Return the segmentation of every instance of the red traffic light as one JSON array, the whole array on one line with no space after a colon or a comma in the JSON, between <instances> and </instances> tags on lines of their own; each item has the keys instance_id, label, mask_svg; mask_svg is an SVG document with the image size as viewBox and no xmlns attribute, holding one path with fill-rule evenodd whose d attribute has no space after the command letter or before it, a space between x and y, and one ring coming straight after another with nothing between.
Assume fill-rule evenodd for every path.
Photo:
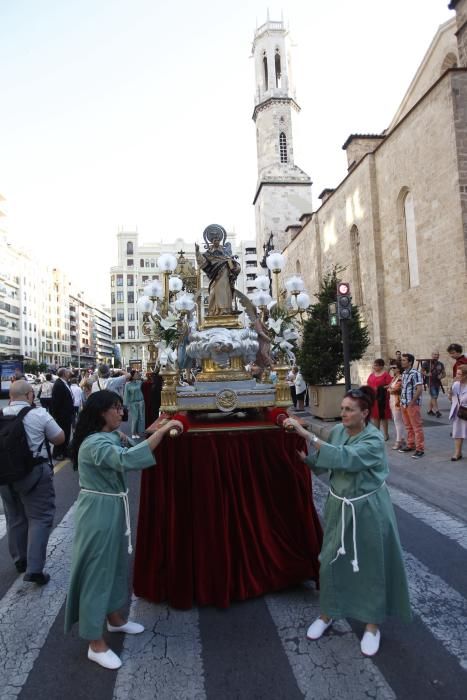
<instances>
[{"instance_id":1,"label":"red traffic light","mask_svg":"<svg viewBox=\"0 0 467 700\"><path fill-rule=\"evenodd\" d=\"M340 282L339 281L337 290L339 295L349 295L350 293L350 284L346 282Z\"/></svg>"}]
</instances>

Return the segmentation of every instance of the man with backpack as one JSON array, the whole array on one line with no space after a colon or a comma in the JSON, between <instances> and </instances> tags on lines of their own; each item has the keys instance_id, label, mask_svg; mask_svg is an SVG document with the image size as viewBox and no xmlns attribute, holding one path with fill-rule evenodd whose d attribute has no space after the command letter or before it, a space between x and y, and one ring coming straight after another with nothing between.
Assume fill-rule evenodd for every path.
<instances>
[{"instance_id":1,"label":"man with backpack","mask_svg":"<svg viewBox=\"0 0 467 700\"><path fill-rule=\"evenodd\" d=\"M48 441L55 445L63 444L65 440L64 432L45 409L35 407L33 389L27 381L19 379L10 386L10 404L0 412L0 493L5 511L9 550L18 572L24 574L24 580L41 585L47 584L51 577L44 570L47 545L52 528L55 509L55 494L53 482L53 469L49 455Z\"/></svg>"}]
</instances>

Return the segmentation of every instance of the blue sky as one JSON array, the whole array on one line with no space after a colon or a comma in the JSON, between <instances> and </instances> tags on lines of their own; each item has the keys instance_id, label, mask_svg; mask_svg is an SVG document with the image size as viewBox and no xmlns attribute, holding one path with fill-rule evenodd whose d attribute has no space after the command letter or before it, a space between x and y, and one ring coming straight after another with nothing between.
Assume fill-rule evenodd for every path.
<instances>
[{"instance_id":1,"label":"blue sky","mask_svg":"<svg viewBox=\"0 0 467 700\"><path fill-rule=\"evenodd\" d=\"M242 238L255 238L253 204L256 176L256 147L253 120L254 71L250 53L255 26L265 22L268 6L256 0L179 2L138 0L0 0L0 58L2 105L0 112L0 191L6 199L7 218L1 222L13 240L69 271L98 301L107 301L108 267L115 262L115 237L118 227L138 228L141 241L170 240L178 235L196 241L208 223L218 222ZM455 15L444 0L392 0L391 4L370 0L336 1L290 0L282 9L295 44L293 63L298 102L302 108L294 137L295 162L312 177L314 206L322 188L335 186L346 174L346 159L341 147L350 132L378 133L388 125L438 26ZM270 19L281 19L281 5L269 5Z\"/></svg>"}]
</instances>

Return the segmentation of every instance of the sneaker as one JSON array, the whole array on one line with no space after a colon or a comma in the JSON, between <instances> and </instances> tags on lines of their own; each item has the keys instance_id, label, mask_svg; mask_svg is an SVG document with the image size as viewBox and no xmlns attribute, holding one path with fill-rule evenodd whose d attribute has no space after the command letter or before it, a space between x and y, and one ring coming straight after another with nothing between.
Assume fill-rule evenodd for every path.
<instances>
[{"instance_id":1,"label":"sneaker","mask_svg":"<svg viewBox=\"0 0 467 700\"><path fill-rule=\"evenodd\" d=\"M107 622L107 630L112 633L117 632L135 635L144 632L144 626L138 623L130 621L127 621L126 623L120 626L114 626Z\"/></svg>"},{"instance_id":2,"label":"sneaker","mask_svg":"<svg viewBox=\"0 0 467 700\"><path fill-rule=\"evenodd\" d=\"M416 450L414 454L412 456L413 459L418 459L424 456L424 451Z\"/></svg>"},{"instance_id":3,"label":"sneaker","mask_svg":"<svg viewBox=\"0 0 467 700\"><path fill-rule=\"evenodd\" d=\"M334 619L330 619L326 624L321 618L317 618L310 626L307 631L307 638L311 640L316 640L320 638L328 628L332 625Z\"/></svg>"},{"instance_id":4,"label":"sneaker","mask_svg":"<svg viewBox=\"0 0 467 700\"><path fill-rule=\"evenodd\" d=\"M406 445L406 446L401 447L398 451L402 453L414 451L415 448L414 447L410 447Z\"/></svg>"},{"instance_id":5,"label":"sneaker","mask_svg":"<svg viewBox=\"0 0 467 700\"><path fill-rule=\"evenodd\" d=\"M362 654L366 656L374 656L378 651L380 643L381 635L379 630L377 630L376 635L369 631L365 631L360 644Z\"/></svg>"},{"instance_id":6,"label":"sneaker","mask_svg":"<svg viewBox=\"0 0 467 700\"><path fill-rule=\"evenodd\" d=\"M427 414L430 415L435 415L433 409L432 411L431 409L427 411Z\"/></svg>"},{"instance_id":7,"label":"sneaker","mask_svg":"<svg viewBox=\"0 0 467 700\"><path fill-rule=\"evenodd\" d=\"M440 418L442 415L443 414L439 411L437 411L435 415L436 415L436 417Z\"/></svg>"},{"instance_id":8,"label":"sneaker","mask_svg":"<svg viewBox=\"0 0 467 700\"><path fill-rule=\"evenodd\" d=\"M104 652L95 652L89 646L88 651L88 659L94 662L103 667L111 670L115 670L121 667L122 663L120 659L113 651L109 649Z\"/></svg>"},{"instance_id":9,"label":"sneaker","mask_svg":"<svg viewBox=\"0 0 467 700\"><path fill-rule=\"evenodd\" d=\"M21 560L21 559L17 561L16 560L15 565L16 569L18 573L23 573L26 571L27 567L27 563L25 560Z\"/></svg>"}]
</instances>

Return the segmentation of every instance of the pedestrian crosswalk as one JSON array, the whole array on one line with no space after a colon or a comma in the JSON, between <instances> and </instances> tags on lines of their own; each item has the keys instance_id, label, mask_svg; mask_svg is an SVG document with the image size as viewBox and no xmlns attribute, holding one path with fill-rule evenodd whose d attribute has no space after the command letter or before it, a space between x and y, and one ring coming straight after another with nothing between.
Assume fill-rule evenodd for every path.
<instances>
[{"instance_id":1,"label":"pedestrian crosswalk","mask_svg":"<svg viewBox=\"0 0 467 700\"><path fill-rule=\"evenodd\" d=\"M394 647L415 633L412 625L391 629L390 639L386 644L384 628L380 656L370 659L360 656L359 631L350 621L338 620L326 635L316 642L309 642L305 635L307 627L319 612L319 593L311 582L297 588L268 595L252 604L263 605L272 621L295 683L294 695L277 680L277 698L302 697L312 700L336 698L356 700L367 695L382 700L391 700L404 696L395 685L391 666ZM183 699L219 700L210 694L209 671L213 663L234 663L234 649L229 653L229 626L235 614L235 606L225 613L225 630L218 642L221 653L216 661L208 657L203 645L202 627L203 609L179 611L133 597L129 615L146 626L143 635L125 637L121 654L123 665L116 674L96 669L85 659L86 643L81 644L83 674L107 673L110 696L117 700ZM455 579L455 562L465 562L463 555L467 546L467 523L440 511L422 500L391 487L392 500L401 511L401 519L410 518L411 527L423 527L432 539L439 538L432 565L424 552L417 552L412 540L404 552L414 617L437 654L441 651L450 660L452 680L456 687L467 688L467 589L464 578ZM52 635L62 635L62 645L66 659L67 638L63 637L62 626L54 625L65 601L70 562L73 527L73 505L55 529L50 539L47 570L51 573L51 582L42 588L26 583L19 576L0 599L0 700L20 699L27 682L38 672L38 657L51 641ZM229 670L238 686L233 685L227 698L249 698L247 689L241 687L243 669ZM327 495L327 485L319 479L314 479L314 498L318 511L322 513ZM47 700L64 697L58 682L55 696L47 694ZM6 536L3 516L0 520L0 539ZM463 698L450 691L449 695L436 695L432 697ZM449 570L443 570L443 560L447 557L451 563ZM413 699L431 697L426 689ZM54 671L66 678L66 670L59 668ZM404 531L401 527L402 543L404 547ZM253 658L257 650L251 648Z\"/></svg>"}]
</instances>

